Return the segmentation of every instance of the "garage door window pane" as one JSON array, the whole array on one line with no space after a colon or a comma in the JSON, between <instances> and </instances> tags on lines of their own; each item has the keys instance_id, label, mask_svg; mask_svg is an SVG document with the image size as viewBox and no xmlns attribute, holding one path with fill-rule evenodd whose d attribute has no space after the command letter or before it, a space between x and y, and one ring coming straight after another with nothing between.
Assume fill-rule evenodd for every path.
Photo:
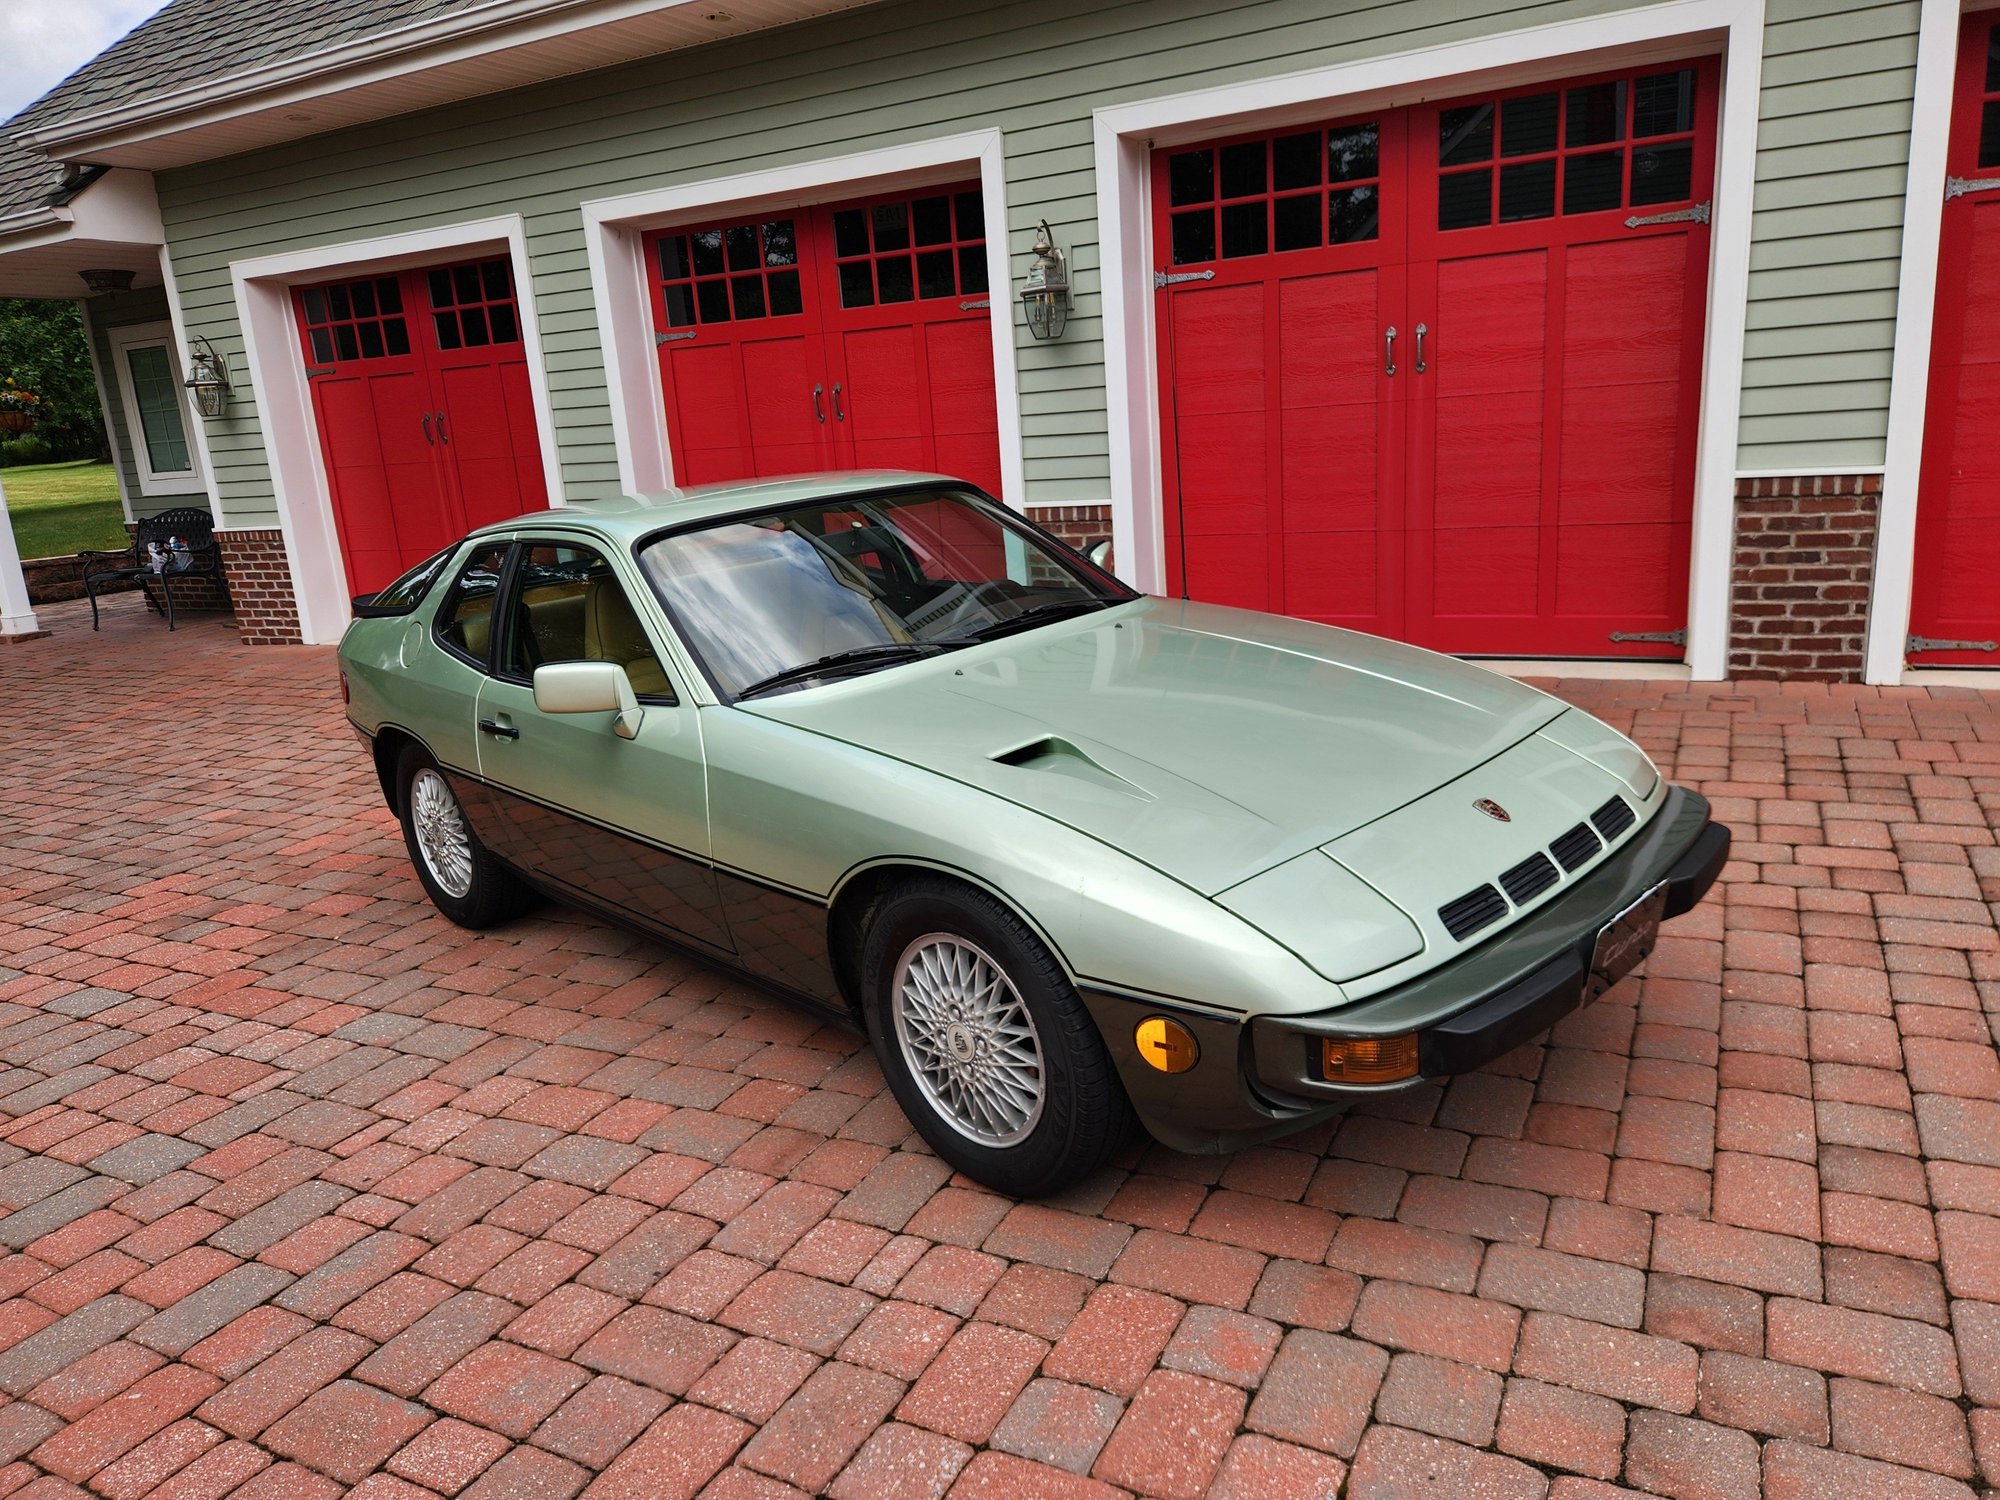
<instances>
[{"instance_id":1,"label":"garage door window pane","mask_svg":"<svg viewBox=\"0 0 2000 1500\"><path fill-rule=\"evenodd\" d=\"M1623 139L1626 107L1626 83L1622 80L1569 89L1566 100L1565 144L1570 147L1603 144Z\"/></svg>"},{"instance_id":2,"label":"garage door window pane","mask_svg":"<svg viewBox=\"0 0 2000 1500\"><path fill-rule=\"evenodd\" d=\"M1322 243L1320 212L1321 194L1315 193L1277 199L1274 206L1274 248L1280 252L1317 247Z\"/></svg>"},{"instance_id":3,"label":"garage door window pane","mask_svg":"<svg viewBox=\"0 0 2000 1500\"><path fill-rule=\"evenodd\" d=\"M878 252L907 249L909 245L909 234L907 212L903 203L877 205L872 211L874 249Z\"/></svg>"},{"instance_id":4,"label":"garage door window pane","mask_svg":"<svg viewBox=\"0 0 2000 1500\"><path fill-rule=\"evenodd\" d=\"M690 237L694 273L699 276L718 275L725 270L721 230L705 230L696 233Z\"/></svg>"},{"instance_id":5,"label":"garage door window pane","mask_svg":"<svg viewBox=\"0 0 2000 1500\"><path fill-rule=\"evenodd\" d=\"M1227 146L1221 150L1221 196L1226 199L1262 195L1266 190L1266 147L1263 141Z\"/></svg>"},{"instance_id":6,"label":"garage door window pane","mask_svg":"<svg viewBox=\"0 0 2000 1500\"><path fill-rule=\"evenodd\" d=\"M704 324L724 323L730 320L730 310L727 284L720 280L700 282L696 284L696 294L700 320Z\"/></svg>"},{"instance_id":7,"label":"garage door window pane","mask_svg":"<svg viewBox=\"0 0 2000 1500\"><path fill-rule=\"evenodd\" d=\"M983 246L961 247L957 252L959 269L959 290L963 295L974 296L986 293L989 289L988 273Z\"/></svg>"},{"instance_id":8,"label":"garage door window pane","mask_svg":"<svg viewBox=\"0 0 2000 1500\"><path fill-rule=\"evenodd\" d=\"M1553 158L1538 161L1504 166L1500 174L1500 222L1511 222L1552 217L1554 213L1556 163Z\"/></svg>"},{"instance_id":9,"label":"garage door window pane","mask_svg":"<svg viewBox=\"0 0 2000 1500\"><path fill-rule=\"evenodd\" d=\"M920 252L917 259L919 294L923 299L953 296L956 289L954 259L951 250Z\"/></svg>"},{"instance_id":10,"label":"garage door window pane","mask_svg":"<svg viewBox=\"0 0 2000 1500\"><path fill-rule=\"evenodd\" d=\"M1491 203L1492 181L1489 168L1476 171L1444 175L1439 178L1438 224L1441 231L1480 226L1491 223Z\"/></svg>"},{"instance_id":11,"label":"garage door window pane","mask_svg":"<svg viewBox=\"0 0 2000 1500\"><path fill-rule=\"evenodd\" d=\"M1554 92L1503 101L1501 108L1501 155L1506 156L1521 156L1553 151L1557 143L1558 94Z\"/></svg>"},{"instance_id":12,"label":"garage door window pane","mask_svg":"<svg viewBox=\"0 0 2000 1500\"><path fill-rule=\"evenodd\" d=\"M1172 255L1176 264L1196 263L1215 259L1215 232L1213 210L1204 209L1174 214L1171 221Z\"/></svg>"},{"instance_id":13,"label":"garage door window pane","mask_svg":"<svg viewBox=\"0 0 2000 1500\"><path fill-rule=\"evenodd\" d=\"M1983 105L1978 163L1983 168L2000 164L2000 99Z\"/></svg>"},{"instance_id":14,"label":"garage door window pane","mask_svg":"<svg viewBox=\"0 0 2000 1500\"><path fill-rule=\"evenodd\" d=\"M1487 103L1447 109L1440 113L1439 165L1449 166L1489 160L1493 153L1493 105Z\"/></svg>"},{"instance_id":15,"label":"garage door window pane","mask_svg":"<svg viewBox=\"0 0 2000 1500\"><path fill-rule=\"evenodd\" d=\"M1636 138L1685 132L1693 129L1694 89L1695 76L1692 70L1681 70L1677 72L1644 76L1637 79L1635 85L1633 134Z\"/></svg>"},{"instance_id":16,"label":"garage door window pane","mask_svg":"<svg viewBox=\"0 0 2000 1500\"><path fill-rule=\"evenodd\" d=\"M1250 203L1229 205L1222 207L1222 250L1225 258L1237 258L1264 254L1268 248L1266 205L1262 199Z\"/></svg>"},{"instance_id":17,"label":"garage door window pane","mask_svg":"<svg viewBox=\"0 0 2000 1500\"><path fill-rule=\"evenodd\" d=\"M1624 152L1616 150L1568 157L1564 163L1563 210L1565 214L1587 213L1619 208L1622 202Z\"/></svg>"},{"instance_id":18,"label":"garage door window pane","mask_svg":"<svg viewBox=\"0 0 2000 1500\"><path fill-rule=\"evenodd\" d=\"M1331 243L1348 243L1375 240L1379 232L1379 202L1377 188L1370 186L1350 188L1330 193L1329 212L1329 238Z\"/></svg>"},{"instance_id":19,"label":"garage door window pane","mask_svg":"<svg viewBox=\"0 0 2000 1500\"><path fill-rule=\"evenodd\" d=\"M802 304L799 273L795 271L785 271L772 274L768 279L767 290L770 311L773 316L797 315L802 309Z\"/></svg>"},{"instance_id":20,"label":"garage door window pane","mask_svg":"<svg viewBox=\"0 0 2000 1500\"><path fill-rule=\"evenodd\" d=\"M768 268L797 266L798 260L795 227L792 221L788 219L766 223L761 226L763 245L763 264Z\"/></svg>"},{"instance_id":21,"label":"garage door window pane","mask_svg":"<svg viewBox=\"0 0 2000 1500\"><path fill-rule=\"evenodd\" d=\"M192 472L188 442L183 421L179 387L167 348L161 344L128 349L127 361L150 469L156 474Z\"/></svg>"},{"instance_id":22,"label":"garage door window pane","mask_svg":"<svg viewBox=\"0 0 2000 1500\"><path fill-rule=\"evenodd\" d=\"M1373 178L1378 175L1379 149L1379 125L1371 122L1333 130L1328 135L1328 172L1331 182L1345 182Z\"/></svg>"},{"instance_id":23,"label":"garage door window pane","mask_svg":"<svg viewBox=\"0 0 2000 1500\"><path fill-rule=\"evenodd\" d=\"M920 246L946 244L952 239L950 201L945 196L917 199L912 205L913 241Z\"/></svg>"},{"instance_id":24,"label":"garage door window pane","mask_svg":"<svg viewBox=\"0 0 2000 1500\"><path fill-rule=\"evenodd\" d=\"M874 301L874 285L870 263L865 260L843 264L839 268L842 306L848 308L872 306Z\"/></svg>"},{"instance_id":25,"label":"garage door window pane","mask_svg":"<svg viewBox=\"0 0 2000 1500\"><path fill-rule=\"evenodd\" d=\"M758 319L765 316L764 288L761 278L753 275L733 278L731 282L732 299L734 316L737 320Z\"/></svg>"},{"instance_id":26,"label":"garage door window pane","mask_svg":"<svg viewBox=\"0 0 2000 1500\"><path fill-rule=\"evenodd\" d=\"M1273 143L1273 185L1279 191L1316 186L1321 182L1320 136L1317 132L1277 138Z\"/></svg>"},{"instance_id":27,"label":"garage door window pane","mask_svg":"<svg viewBox=\"0 0 2000 1500\"><path fill-rule=\"evenodd\" d=\"M757 269L760 262L759 236L755 225L730 226L725 232L725 251L728 267L732 271L745 271Z\"/></svg>"},{"instance_id":28,"label":"garage door window pane","mask_svg":"<svg viewBox=\"0 0 2000 1500\"><path fill-rule=\"evenodd\" d=\"M914 293L911 262L907 256L894 256L877 261L878 300L884 304L907 302L913 299Z\"/></svg>"},{"instance_id":29,"label":"garage door window pane","mask_svg":"<svg viewBox=\"0 0 2000 1500\"><path fill-rule=\"evenodd\" d=\"M1213 153L1204 150L1177 154L1169 158L1169 186L1170 204L1177 206L1210 201L1214 196Z\"/></svg>"},{"instance_id":30,"label":"garage door window pane","mask_svg":"<svg viewBox=\"0 0 2000 1500\"><path fill-rule=\"evenodd\" d=\"M1692 144L1686 141L1654 147L1634 147L1630 201L1635 204L1675 202L1689 198L1691 190Z\"/></svg>"}]
</instances>

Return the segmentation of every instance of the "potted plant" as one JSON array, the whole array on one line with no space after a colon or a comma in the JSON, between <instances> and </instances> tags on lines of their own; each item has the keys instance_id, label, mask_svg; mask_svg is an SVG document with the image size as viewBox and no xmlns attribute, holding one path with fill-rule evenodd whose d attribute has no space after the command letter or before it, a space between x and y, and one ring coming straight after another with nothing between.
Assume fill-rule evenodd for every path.
<instances>
[{"instance_id":1,"label":"potted plant","mask_svg":"<svg viewBox=\"0 0 2000 1500\"><path fill-rule=\"evenodd\" d=\"M17 385L12 377L2 377L0 381L0 432L24 432L32 428L42 403L42 399L33 392Z\"/></svg>"}]
</instances>

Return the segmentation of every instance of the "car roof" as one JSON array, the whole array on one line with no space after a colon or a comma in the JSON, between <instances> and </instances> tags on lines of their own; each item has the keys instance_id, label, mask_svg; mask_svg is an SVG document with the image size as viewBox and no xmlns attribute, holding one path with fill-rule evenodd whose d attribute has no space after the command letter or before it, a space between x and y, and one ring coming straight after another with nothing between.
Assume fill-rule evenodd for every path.
<instances>
[{"instance_id":1,"label":"car roof","mask_svg":"<svg viewBox=\"0 0 2000 1500\"><path fill-rule=\"evenodd\" d=\"M534 525L577 525L614 539L633 540L667 526L760 507L778 508L928 483L970 489L968 482L943 475L894 470L803 473L778 479L740 481L570 501L566 506L490 524L471 535L506 534Z\"/></svg>"}]
</instances>

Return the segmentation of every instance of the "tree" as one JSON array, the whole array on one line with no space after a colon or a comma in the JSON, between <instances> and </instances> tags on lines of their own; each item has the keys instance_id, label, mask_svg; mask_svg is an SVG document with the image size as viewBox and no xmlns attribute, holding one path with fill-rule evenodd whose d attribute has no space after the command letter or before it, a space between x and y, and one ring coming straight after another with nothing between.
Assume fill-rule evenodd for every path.
<instances>
[{"instance_id":1,"label":"tree","mask_svg":"<svg viewBox=\"0 0 2000 1500\"><path fill-rule=\"evenodd\" d=\"M66 301L0 299L0 377L11 376L18 385L34 392L46 404L35 429L49 444L54 458L108 458L108 449L80 306Z\"/></svg>"}]
</instances>

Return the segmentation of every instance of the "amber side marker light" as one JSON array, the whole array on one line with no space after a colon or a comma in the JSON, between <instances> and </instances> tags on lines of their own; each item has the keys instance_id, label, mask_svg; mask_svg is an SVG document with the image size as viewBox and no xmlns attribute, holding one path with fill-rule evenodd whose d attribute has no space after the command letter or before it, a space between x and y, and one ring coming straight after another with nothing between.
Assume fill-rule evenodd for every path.
<instances>
[{"instance_id":1,"label":"amber side marker light","mask_svg":"<svg viewBox=\"0 0 2000 1500\"><path fill-rule=\"evenodd\" d=\"M1145 1062L1160 1071L1171 1074L1183 1073L1193 1068L1199 1060L1199 1047L1191 1031L1180 1022L1164 1017L1154 1016L1141 1021L1135 1030L1135 1041L1140 1055Z\"/></svg>"},{"instance_id":2,"label":"amber side marker light","mask_svg":"<svg viewBox=\"0 0 2000 1500\"><path fill-rule=\"evenodd\" d=\"M1322 1044L1323 1075L1327 1081L1350 1083L1386 1083L1414 1077L1418 1072L1418 1037L1415 1032L1383 1038L1324 1038Z\"/></svg>"}]
</instances>

